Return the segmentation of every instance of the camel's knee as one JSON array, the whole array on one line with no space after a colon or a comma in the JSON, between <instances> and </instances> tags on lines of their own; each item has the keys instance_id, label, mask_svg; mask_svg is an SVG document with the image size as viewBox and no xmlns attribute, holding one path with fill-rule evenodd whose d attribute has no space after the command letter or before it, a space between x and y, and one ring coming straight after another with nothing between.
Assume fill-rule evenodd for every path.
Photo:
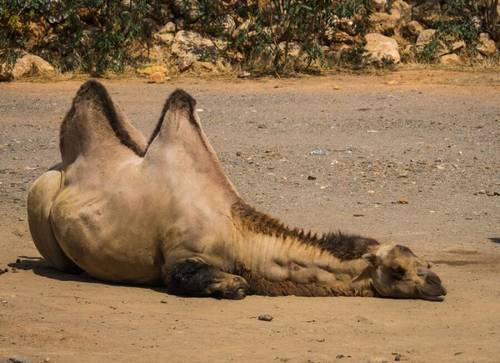
<instances>
[{"instance_id":1,"label":"camel's knee","mask_svg":"<svg viewBox=\"0 0 500 363\"><path fill-rule=\"evenodd\" d=\"M63 179L62 172L58 170L50 170L38 178L33 184L28 193L27 208L28 219L30 231L34 242L41 255L53 266L60 270L68 272L74 272L80 270L64 253L57 242L52 232L50 220L50 214L53 202L60 190Z\"/></svg>"},{"instance_id":2,"label":"camel's knee","mask_svg":"<svg viewBox=\"0 0 500 363\"><path fill-rule=\"evenodd\" d=\"M226 273L215 267L198 260L189 259L175 265L171 271L168 280L168 288L174 293L183 295L198 296L211 296L220 298L235 299L241 299L245 297L249 289L249 286L245 279L236 275Z\"/></svg>"}]
</instances>

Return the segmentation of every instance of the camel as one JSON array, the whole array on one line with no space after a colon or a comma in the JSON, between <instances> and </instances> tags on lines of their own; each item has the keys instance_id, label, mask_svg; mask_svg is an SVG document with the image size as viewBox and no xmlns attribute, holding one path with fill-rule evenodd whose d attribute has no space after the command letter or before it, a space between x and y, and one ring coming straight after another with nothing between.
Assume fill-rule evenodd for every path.
<instances>
[{"instance_id":1,"label":"camel","mask_svg":"<svg viewBox=\"0 0 500 363\"><path fill-rule=\"evenodd\" d=\"M273 218L256 210L244 202L222 169L215 152L201 127L195 106L196 102L186 91L176 90L167 99L156 127L148 142L114 104L104 86L93 79L82 85L61 125L60 136L61 163L38 178L28 192L28 220L34 243L43 257L54 267L65 272L83 271L97 279L118 283L149 285L164 285L169 293L185 296L202 296L242 300L247 295L349 296L407 298L442 301L446 292L440 279L427 262L417 256L407 247L396 244L380 243L374 239L342 233L327 233L321 236L290 228Z\"/></svg>"}]
</instances>

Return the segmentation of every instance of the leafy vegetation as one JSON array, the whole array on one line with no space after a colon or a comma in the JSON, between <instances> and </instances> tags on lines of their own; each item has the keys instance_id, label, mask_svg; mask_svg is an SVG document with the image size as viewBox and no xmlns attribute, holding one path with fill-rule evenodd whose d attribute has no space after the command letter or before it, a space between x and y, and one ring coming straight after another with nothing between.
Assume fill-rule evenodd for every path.
<instances>
[{"instance_id":1,"label":"leafy vegetation","mask_svg":"<svg viewBox=\"0 0 500 363\"><path fill-rule=\"evenodd\" d=\"M64 71L78 69L98 76L108 70L119 72L123 71L126 65L134 65L140 58L131 51L137 42L147 42L151 35L151 22L147 19L152 10L152 1L144 0L131 1L125 6L119 1L93 0L65 0L60 1L40 0L0 0L0 59L12 64L23 49L38 54L49 59Z\"/></svg>"}]
</instances>

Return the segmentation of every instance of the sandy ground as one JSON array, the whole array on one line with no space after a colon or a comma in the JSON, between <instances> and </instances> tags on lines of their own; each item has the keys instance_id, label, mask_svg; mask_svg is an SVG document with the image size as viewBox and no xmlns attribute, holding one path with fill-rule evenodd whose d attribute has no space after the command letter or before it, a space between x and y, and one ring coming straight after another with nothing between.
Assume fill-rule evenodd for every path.
<instances>
[{"instance_id":1,"label":"sandy ground","mask_svg":"<svg viewBox=\"0 0 500 363\"><path fill-rule=\"evenodd\" d=\"M111 285L84 276L62 274L44 265L29 235L25 212L26 193L32 181L60 158L58 150L58 127L80 82L0 84L0 267L9 271L0 275L0 357L23 356L35 362L380 362L500 362L500 159L500 75L493 73L466 73L415 71L376 76L331 75L327 77L286 80L269 79L237 81L186 79L159 85L137 80L104 81L112 95L138 127L147 135L152 131L166 97L175 87L183 87L197 98L203 125L228 174L247 201L289 223L319 231L339 229L409 245L415 252L433 262L449 292L444 302L359 298L248 297L241 301L172 297L160 289ZM264 312L275 317L271 322L259 321L256 317Z\"/></svg>"}]
</instances>

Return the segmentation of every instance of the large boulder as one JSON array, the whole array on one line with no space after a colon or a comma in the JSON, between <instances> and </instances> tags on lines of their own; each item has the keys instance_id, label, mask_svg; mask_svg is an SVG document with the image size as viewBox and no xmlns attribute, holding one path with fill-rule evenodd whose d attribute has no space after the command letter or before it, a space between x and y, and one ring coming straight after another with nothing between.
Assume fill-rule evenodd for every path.
<instances>
[{"instance_id":1,"label":"large boulder","mask_svg":"<svg viewBox=\"0 0 500 363\"><path fill-rule=\"evenodd\" d=\"M365 36L366 41L365 50L368 56L368 60L374 63L378 63L380 64L389 61L396 63L400 63L400 56L397 41L389 37L376 33L370 33Z\"/></svg>"},{"instance_id":2,"label":"large boulder","mask_svg":"<svg viewBox=\"0 0 500 363\"><path fill-rule=\"evenodd\" d=\"M487 33L481 33L478 40L479 42L477 46L477 49L482 55L487 56L495 55L496 49L497 51L495 42L491 39L489 34Z\"/></svg>"},{"instance_id":3,"label":"large boulder","mask_svg":"<svg viewBox=\"0 0 500 363\"><path fill-rule=\"evenodd\" d=\"M49 63L40 57L35 55L30 54L26 54L18 59L10 72L10 79L19 79L27 77L53 76L56 73L54 67Z\"/></svg>"},{"instance_id":4,"label":"large boulder","mask_svg":"<svg viewBox=\"0 0 500 363\"><path fill-rule=\"evenodd\" d=\"M217 58L218 48L212 39L206 38L195 32L182 30L182 31L177 32L173 41L171 49L172 50L172 54L176 56L179 69L182 71L186 70L198 61L208 61L215 62Z\"/></svg>"}]
</instances>

